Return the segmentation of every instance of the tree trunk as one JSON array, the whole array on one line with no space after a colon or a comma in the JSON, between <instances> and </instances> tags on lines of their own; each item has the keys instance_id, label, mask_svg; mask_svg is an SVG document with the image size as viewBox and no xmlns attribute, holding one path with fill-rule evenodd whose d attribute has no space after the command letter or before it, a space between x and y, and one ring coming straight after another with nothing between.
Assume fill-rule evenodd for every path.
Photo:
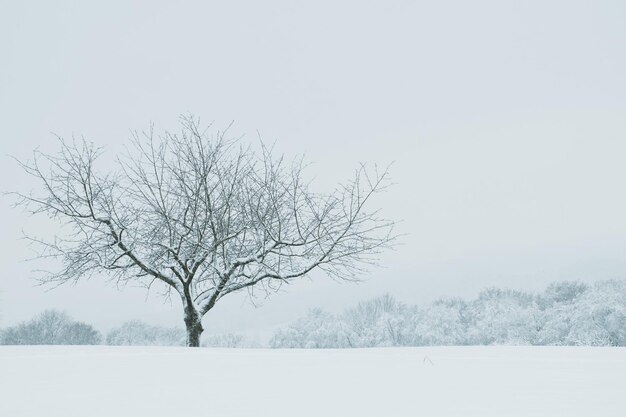
<instances>
[{"instance_id":1,"label":"tree trunk","mask_svg":"<svg viewBox=\"0 0 626 417\"><path fill-rule=\"evenodd\" d=\"M200 347L200 338L203 331L202 323L201 322L201 318L195 310L188 309L185 313L185 322L187 335L186 344L189 347Z\"/></svg>"}]
</instances>

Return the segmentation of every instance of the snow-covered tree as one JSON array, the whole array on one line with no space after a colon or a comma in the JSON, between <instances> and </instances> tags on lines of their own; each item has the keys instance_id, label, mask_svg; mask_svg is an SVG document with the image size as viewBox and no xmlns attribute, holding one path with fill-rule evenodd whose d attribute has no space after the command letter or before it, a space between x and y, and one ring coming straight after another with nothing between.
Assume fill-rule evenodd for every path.
<instances>
[{"instance_id":1,"label":"snow-covered tree","mask_svg":"<svg viewBox=\"0 0 626 417\"><path fill-rule=\"evenodd\" d=\"M102 337L101 333L90 325L82 322L70 322L65 326L61 332L59 340L60 340L62 344L69 345L94 345L102 343Z\"/></svg>"},{"instance_id":2,"label":"snow-covered tree","mask_svg":"<svg viewBox=\"0 0 626 417\"><path fill-rule=\"evenodd\" d=\"M478 298L471 304L469 313L471 322L468 332L468 338L471 344L514 344L518 345L533 344L536 340L539 327L538 309L533 295L518 291L492 288L481 292Z\"/></svg>"},{"instance_id":3,"label":"snow-covered tree","mask_svg":"<svg viewBox=\"0 0 626 417\"><path fill-rule=\"evenodd\" d=\"M355 347L350 340L343 323L335 316L320 309L312 309L303 317L297 320L286 328L276 331L270 341L270 346L274 348L334 348Z\"/></svg>"},{"instance_id":4,"label":"snow-covered tree","mask_svg":"<svg viewBox=\"0 0 626 417\"><path fill-rule=\"evenodd\" d=\"M201 320L224 296L241 290L273 292L283 284L302 277L317 269L341 280L358 280L364 268L375 261L378 254L393 242L393 222L380 218L377 210L369 209L372 197L388 186L388 174L368 171L362 165L351 180L330 193L315 193L303 176L304 165L301 158L290 163L261 144L257 151L238 140L228 140L223 131L212 135L193 118L182 118L181 132L158 135L151 131L134 135L128 155L117 158L117 166L107 172L98 163L102 150L84 141L78 143L61 141L61 152L51 155L35 152L32 161L21 164L25 171L36 178L41 186L37 193L17 193L20 203L33 213L42 213L60 221L63 226L53 241L34 240L44 246L41 255L60 259L64 268L41 278L46 283L74 282L86 276L103 273L119 282L138 281L149 287L157 283L166 296L177 294L181 299L188 346L198 346L203 329Z\"/></svg>"},{"instance_id":5,"label":"snow-covered tree","mask_svg":"<svg viewBox=\"0 0 626 417\"><path fill-rule=\"evenodd\" d=\"M9 327L0 333L0 344L9 345L87 345L100 344L102 339L101 334L90 325L81 322L73 321L66 313L53 310L46 310L30 321L23 322L13 327Z\"/></svg>"},{"instance_id":6,"label":"snow-covered tree","mask_svg":"<svg viewBox=\"0 0 626 417\"><path fill-rule=\"evenodd\" d=\"M387 294L361 303L356 306L348 309L339 315L334 315L319 309L312 309L304 316L286 327L275 332L270 342L270 346L277 348L338 348L361 347L390 346L402 346L412 344L412 336L414 311Z\"/></svg>"},{"instance_id":7,"label":"snow-covered tree","mask_svg":"<svg viewBox=\"0 0 626 417\"><path fill-rule=\"evenodd\" d=\"M415 324L413 328L413 344L418 345L464 345L469 343L468 338L468 325L469 327L468 307L466 302L460 299L439 299L434 302L427 308L417 311L414 320Z\"/></svg>"},{"instance_id":8,"label":"snow-covered tree","mask_svg":"<svg viewBox=\"0 0 626 417\"><path fill-rule=\"evenodd\" d=\"M358 347L391 346L400 346L410 344L411 337L411 321L412 313L404 304L400 303L388 294L357 304L354 308L347 309L342 317L351 344Z\"/></svg>"},{"instance_id":9,"label":"snow-covered tree","mask_svg":"<svg viewBox=\"0 0 626 417\"><path fill-rule=\"evenodd\" d=\"M569 305L565 311L566 316L561 319L568 324L568 331L563 340L563 344L574 345L626 346L626 281L603 281L595 284L577 298L575 303Z\"/></svg>"},{"instance_id":10,"label":"snow-covered tree","mask_svg":"<svg viewBox=\"0 0 626 417\"><path fill-rule=\"evenodd\" d=\"M572 322L576 311L578 307L578 302L582 295L589 291L589 286L585 284L577 282L564 281L550 284L544 292L537 297L541 320L540 327L537 337L537 344L542 345L561 345L574 344L570 334L573 324Z\"/></svg>"},{"instance_id":11,"label":"snow-covered tree","mask_svg":"<svg viewBox=\"0 0 626 417\"><path fill-rule=\"evenodd\" d=\"M538 298L538 303L541 308L550 308L557 304L570 304L576 301L577 298L589 290L589 285L580 282L570 281L560 281L562 282L551 283L546 289Z\"/></svg>"}]
</instances>

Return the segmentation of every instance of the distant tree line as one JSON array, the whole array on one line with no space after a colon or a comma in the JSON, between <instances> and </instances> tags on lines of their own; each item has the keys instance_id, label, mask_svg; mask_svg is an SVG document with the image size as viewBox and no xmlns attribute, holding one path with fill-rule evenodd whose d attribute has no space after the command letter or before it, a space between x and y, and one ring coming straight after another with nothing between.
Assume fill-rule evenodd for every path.
<instances>
[{"instance_id":1,"label":"distant tree line","mask_svg":"<svg viewBox=\"0 0 626 417\"><path fill-rule=\"evenodd\" d=\"M268 344L273 348L332 348L445 345L567 345L626 346L626 280L609 280L590 285L578 282L561 282L552 284L543 292L536 294L521 291L492 288L484 290L475 299L441 298L424 307L405 304L387 294L358 304L338 314L332 314L319 309L310 310L305 316L274 332ZM90 325L72 320L67 314L53 310L47 310L31 320L0 331L0 345L82 344L184 346L186 342L186 333L184 328L154 326L135 320L113 329L104 337ZM247 347L263 347L261 343L238 334L205 335L201 346L234 348Z\"/></svg>"},{"instance_id":2,"label":"distant tree line","mask_svg":"<svg viewBox=\"0 0 626 417\"><path fill-rule=\"evenodd\" d=\"M626 346L626 280L611 280L589 285L577 282L563 282L552 284L543 292L539 294L493 288L482 291L476 299L467 301L459 298L446 298L440 299L423 308L404 304L387 295L363 302L338 314L333 314L316 309L275 333L269 342L272 348L337 348L393 346L456 345L568 345Z\"/></svg>"},{"instance_id":3,"label":"distant tree line","mask_svg":"<svg viewBox=\"0 0 626 417\"><path fill-rule=\"evenodd\" d=\"M167 327L151 325L138 320L131 320L109 331L105 337L91 325L73 320L66 313L55 310L46 310L31 320L20 323L15 326L0 330L0 345L97 345L101 344L121 346L186 346L186 330L181 327ZM245 347L260 347L260 344L241 335L230 333L205 335L201 346L230 348Z\"/></svg>"}]
</instances>

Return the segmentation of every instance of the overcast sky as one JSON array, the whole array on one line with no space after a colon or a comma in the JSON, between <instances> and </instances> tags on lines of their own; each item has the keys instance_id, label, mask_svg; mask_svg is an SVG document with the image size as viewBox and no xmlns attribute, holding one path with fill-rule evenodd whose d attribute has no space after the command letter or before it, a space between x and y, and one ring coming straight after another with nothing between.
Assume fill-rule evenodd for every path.
<instances>
[{"instance_id":1,"label":"overcast sky","mask_svg":"<svg viewBox=\"0 0 626 417\"><path fill-rule=\"evenodd\" d=\"M401 220L402 246L382 259L383 268L372 270L362 284L338 284L318 274L255 307L243 297L229 297L204 319L207 331L261 331L289 321L316 305L332 311L386 291L405 302L422 303L440 296L473 296L486 285L541 290L549 281L568 279L594 280L626 277L626 3L622 1L360 1L348 2L236 2L78 2L4 2L0 7L0 187L3 191L31 189L32 183L7 155L26 159L34 148L54 149L54 135L82 135L114 152L129 138L129 129L146 129L152 120L158 129L174 129L180 113L192 113L221 127L234 120L233 132L255 141L257 132L289 155L304 153L313 164L310 171L324 187L347 178L359 162L386 164L395 161L391 174L397 184L379 203L388 217ZM170 326L181 322L179 301L167 304L137 288L117 289L99 279L50 291L34 285L32 270L42 264L21 262L30 255L20 231L54 233L54 224L10 208L10 198L0 197L0 326L13 324L51 306L106 329L133 318Z\"/></svg>"}]
</instances>

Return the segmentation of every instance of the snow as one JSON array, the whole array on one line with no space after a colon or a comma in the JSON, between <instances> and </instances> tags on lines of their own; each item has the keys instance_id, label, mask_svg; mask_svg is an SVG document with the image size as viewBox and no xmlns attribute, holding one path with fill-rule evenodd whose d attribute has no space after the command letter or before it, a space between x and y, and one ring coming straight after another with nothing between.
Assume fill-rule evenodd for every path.
<instances>
[{"instance_id":1,"label":"snow","mask_svg":"<svg viewBox=\"0 0 626 417\"><path fill-rule=\"evenodd\" d=\"M138 347L0 346L0 416L97 417L184 416L355 416L359 417L380 416L508 416L626 416L626 348L579 347L448 347L349 349L342 350L194 349L171 347Z\"/></svg>"}]
</instances>

